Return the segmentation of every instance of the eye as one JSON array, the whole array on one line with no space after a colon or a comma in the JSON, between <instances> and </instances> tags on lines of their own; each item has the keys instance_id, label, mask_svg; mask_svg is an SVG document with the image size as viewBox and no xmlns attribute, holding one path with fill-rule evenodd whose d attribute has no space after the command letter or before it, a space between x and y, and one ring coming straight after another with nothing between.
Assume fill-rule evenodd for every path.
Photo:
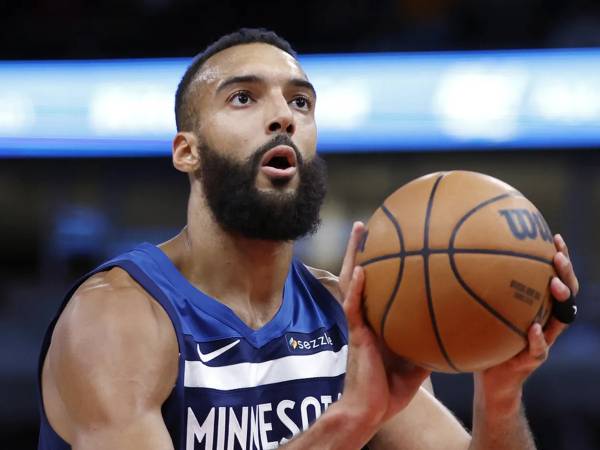
<instances>
[{"instance_id":1,"label":"eye","mask_svg":"<svg viewBox=\"0 0 600 450\"><path fill-rule=\"evenodd\" d=\"M248 92L244 91L240 91L235 93L229 98L229 103L233 104L235 106L244 106L249 104L253 101Z\"/></svg>"},{"instance_id":2,"label":"eye","mask_svg":"<svg viewBox=\"0 0 600 450\"><path fill-rule=\"evenodd\" d=\"M296 96L292 101L292 102L298 109L305 110L310 110L311 106L311 102L310 99L305 96Z\"/></svg>"}]
</instances>

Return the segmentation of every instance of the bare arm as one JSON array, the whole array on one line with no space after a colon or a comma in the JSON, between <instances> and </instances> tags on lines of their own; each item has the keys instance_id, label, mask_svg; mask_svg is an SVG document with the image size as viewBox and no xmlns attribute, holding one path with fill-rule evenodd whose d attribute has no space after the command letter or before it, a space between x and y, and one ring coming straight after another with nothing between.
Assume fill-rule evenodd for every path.
<instances>
[{"instance_id":1,"label":"bare arm","mask_svg":"<svg viewBox=\"0 0 600 450\"><path fill-rule=\"evenodd\" d=\"M109 272L97 275L80 287L67 306L57 324L47 356L43 374L44 403L50 422L58 433L77 450L107 449L124 450L143 448L161 450L172 449L173 445L161 415L161 407L175 384L178 364L178 348L174 330L166 314L141 287L120 269L114 269Z\"/></svg>"},{"instance_id":2,"label":"bare arm","mask_svg":"<svg viewBox=\"0 0 600 450\"><path fill-rule=\"evenodd\" d=\"M473 450L479 449L508 450L517 448L524 450L535 450L536 446L521 404L520 399L506 410L503 407L495 411L487 406L485 400L483 400L484 394L476 394L473 409L473 440L470 449ZM476 390L481 389L476 380Z\"/></svg>"},{"instance_id":3,"label":"bare arm","mask_svg":"<svg viewBox=\"0 0 600 450\"><path fill-rule=\"evenodd\" d=\"M387 422L374 437L369 444L369 450L382 450L387 449L404 450L431 450L435 449L458 450L468 450L471 439L470 435L449 410L425 389L421 388L410 404L402 411Z\"/></svg>"},{"instance_id":4,"label":"bare arm","mask_svg":"<svg viewBox=\"0 0 600 450\"><path fill-rule=\"evenodd\" d=\"M524 450L535 450L536 446L524 413L521 400L524 381L545 362L552 346L561 333L568 327L552 315L543 330L539 323L532 325L528 332L528 347L511 359L499 365L475 374L475 393L473 407L474 417L472 450L511 450L516 448ZM570 259L568 247L560 235L554 235L554 241L557 252L554 257L553 261L557 276L551 280L550 289L553 298L560 302L564 302L579 292L579 283Z\"/></svg>"}]
</instances>

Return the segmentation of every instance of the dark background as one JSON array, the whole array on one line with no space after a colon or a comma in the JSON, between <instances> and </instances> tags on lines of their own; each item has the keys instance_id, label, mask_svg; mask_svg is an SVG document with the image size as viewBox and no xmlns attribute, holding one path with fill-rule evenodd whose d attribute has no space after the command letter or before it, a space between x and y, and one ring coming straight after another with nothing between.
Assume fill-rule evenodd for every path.
<instances>
[{"instance_id":1,"label":"dark background","mask_svg":"<svg viewBox=\"0 0 600 450\"><path fill-rule=\"evenodd\" d=\"M429 0L240 2L176 0L98 1L41 0L28 2L8 2L0 6L0 59L67 59L192 56L217 37L242 26L265 26L287 38L300 53L451 50L600 46L600 9L599 2L555 0ZM129 159L0 159L0 421L1 449L34 448L38 439L35 380L37 354L43 332L69 284L96 264L139 241L161 242L177 232L184 225L188 180L172 168L168 157ZM527 195L544 214L554 232L561 232L570 246L582 287L579 300L581 317L558 341L548 362L526 383L526 409L541 450L584 450L600 448L600 311L597 300L600 290L600 273L596 256L600 251L600 149L499 150L488 152L416 152L325 155L330 171L330 193L323 211L323 228L313 239L301 242L297 249L307 262L337 272L351 220L366 219L382 199L403 183L431 171L461 168L481 171L503 179ZM434 375L438 396L469 426L472 392L469 376Z\"/></svg>"},{"instance_id":2,"label":"dark background","mask_svg":"<svg viewBox=\"0 0 600 450\"><path fill-rule=\"evenodd\" d=\"M26 2L5 2L0 11L2 19L0 57L15 59L163 57L193 55L220 35L243 26L263 26L279 32L290 41L300 53L425 50L527 48L600 46L600 4L593 0L351 0L304 1L300 0L251 2L186 0L106 0L94 2L79 0L39 0Z\"/></svg>"}]
</instances>

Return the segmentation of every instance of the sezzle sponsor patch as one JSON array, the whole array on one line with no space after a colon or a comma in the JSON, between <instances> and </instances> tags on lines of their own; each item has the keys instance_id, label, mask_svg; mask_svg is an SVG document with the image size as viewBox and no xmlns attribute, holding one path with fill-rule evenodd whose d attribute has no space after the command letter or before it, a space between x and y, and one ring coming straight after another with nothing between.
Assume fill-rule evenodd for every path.
<instances>
[{"instance_id":1,"label":"sezzle sponsor patch","mask_svg":"<svg viewBox=\"0 0 600 450\"><path fill-rule=\"evenodd\" d=\"M312 333L287 333L285 336L290 352L294 354L314 353L315 351L330 350L334 349L336 342L336 334L322 328Z\"/></svg>"}]
</instances>

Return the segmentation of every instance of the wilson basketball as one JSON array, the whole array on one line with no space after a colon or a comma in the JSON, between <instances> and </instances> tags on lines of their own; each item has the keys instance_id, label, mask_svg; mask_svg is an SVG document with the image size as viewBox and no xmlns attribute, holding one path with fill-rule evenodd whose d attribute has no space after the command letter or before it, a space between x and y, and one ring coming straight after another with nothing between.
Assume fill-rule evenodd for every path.
<instances>
[{"instance_id":1,"label":"wilson basketball","mask_svg":"<svg viewBox=\"0 0 600 450\"><path fill-rule=\"evenodd\" d=\"M359 250L358 261L365 269L365 312L367 320L379 336L394 353L431 370L443 372L465 372L481 370L505 361L526 347L528 330L534 321L545 324L551 312L550 281L554 273L552 259L556 252L551 231L540 212L521 193L502 181L479 173L463 171L428 174L405 185L389 196L368 221L366 234Z\"/></svg>"}]
</instances>

